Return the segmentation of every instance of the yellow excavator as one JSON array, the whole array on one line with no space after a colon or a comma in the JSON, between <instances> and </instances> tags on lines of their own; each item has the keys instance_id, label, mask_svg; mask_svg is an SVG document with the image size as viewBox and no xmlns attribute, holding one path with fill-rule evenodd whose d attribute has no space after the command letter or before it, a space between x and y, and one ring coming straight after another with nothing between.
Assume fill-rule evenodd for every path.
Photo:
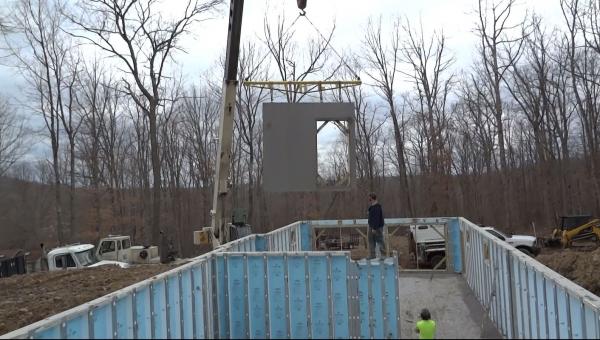
<instances>
[{"instance_id":1,"label":"yellow excavator","mask_svg":"<svg viewBox=\"0 0 600 340\"><path fill-rule=\"evenodd\" d=\"M597 245L600 240L600 219L594 218L588 215L580 215L576 216L560 216L560 227L554 230L551 238L546 241L546 245L551 247L560 246L567 248L572 246L574 241L594 241Z\"/></svg>"}]
</instances>

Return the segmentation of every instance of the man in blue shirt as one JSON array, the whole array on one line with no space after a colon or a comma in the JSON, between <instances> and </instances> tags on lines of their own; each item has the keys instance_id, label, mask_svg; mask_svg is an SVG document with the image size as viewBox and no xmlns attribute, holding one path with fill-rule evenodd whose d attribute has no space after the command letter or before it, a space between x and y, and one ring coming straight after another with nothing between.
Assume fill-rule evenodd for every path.
<instances>
[{"instance_id":1,"label":"man in blue shirt","mask_svg":"<svg viewBox=\"0 0 600 340\"><path fill-rule=\"evenodd\" d=\"M369 201L370 205L368 209L369 238L370 259L375 258L375 252L376 244L379 244L380 248L380 251L382 255L385 253L385 247L383 234L384 220L381 205L378 203L376 193L369 193Z\"/></svg>"}]
</instances>

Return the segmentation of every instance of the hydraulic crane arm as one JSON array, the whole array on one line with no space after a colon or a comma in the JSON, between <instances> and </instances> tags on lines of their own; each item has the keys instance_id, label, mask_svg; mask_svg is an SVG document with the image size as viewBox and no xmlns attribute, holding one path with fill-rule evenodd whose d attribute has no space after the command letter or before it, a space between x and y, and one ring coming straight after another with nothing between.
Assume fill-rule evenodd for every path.
<instances>
[{"instance_id":1,"label":"hydraulic crane arm","mask_svg":"<svg viewBox=\"0 0 600 340\"><path fill-rule=\"evenodd\" d=\"M234 129L235 106L236 100L238 64L244 0L230 0L229 20L223 89L223 103L220 117L219 134L219 139L213 197L213 207L211 214L212 243L214 248L231 240L230 230L225 220L225 205L230 183L229 178L232 154L232 144ZM308 0L297 0L297 5L303 14Z\"/></svg>"},{"instance_id":2,"label":"hydraulic crane arm","mask_svg":"<svg viewBox=\"0 0 600 340\"><path fill-rule=\"evenodd\" d=\"M223 90L223 100L220 118L219 133L219 140L216 167L213 198L213 208L211 211L211 225L213 233L212 241L214 247L226 243L230 240L229 233L229 228L226 228L224 203L229 189L229 177L232 154L232 145L236 96L237 84L237 75L241 32L244 0L230 0L230 7L227 44L225 64Z\"/></svg>"}]
</instances>

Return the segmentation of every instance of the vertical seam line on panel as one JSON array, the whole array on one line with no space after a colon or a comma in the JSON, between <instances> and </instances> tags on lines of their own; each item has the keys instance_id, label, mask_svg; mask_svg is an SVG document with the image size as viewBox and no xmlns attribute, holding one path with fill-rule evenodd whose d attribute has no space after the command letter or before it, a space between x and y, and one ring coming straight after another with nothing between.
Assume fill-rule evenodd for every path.
<instances>
[{"instance_id":1,"label":"vertical seam line on panel","mask_svg":"<svg viewBox=\"0 0 600 340\"><path fill-rule=\"evenodd\" d=\"M131 306L132 306L131 310L133 327L133 338L137 339L139 334L138 330L139 326L137 315L137 289L134 288L132 293Z\"/></svg>"},{"instance_id":2,"label":"vertical seam line on panel","mask_svg":"<svg viewBox=\"0 0 600 340\"><path fill-rule=\"evenodd\" d=\"M214 325L214 312L215 308L213 304L213 291L214 289L212 275L212 268L213 256L210 256L202 266L203 274L202 280L202 284L204 289L202 290L204 298L202 304L203 309L202 311L203 317L205 321L204 326L204 338L215 338Z\"/></svg>"},{"instance_id":3,"label":"vertical seam line on panel","mask_svg":"<svg viewBox=\"0 0 600 340\"><path fill-rule=\"evenodd\" d=\"M243 260L243 271L244 271L243 275L245 283L243 286L244 292L244 299L245 303L244 310L245 315L244 316L244 321L246 333L246 337L250 339L250 330L249 311L250 305L248 283L249 285L248 270L248 256L244 253Z\"/></svg>"},{"instance_id":4,"label":"vertical seam line on panel","mask_svg":"<svg viewBox=\"0 0 600 340\"><path fill-rule=\"evenodd\" d=\"M369 311L368 320L370 336L371 339L374 339L374 332L375 332L374 328L375 328L373 316L374 312L373 308L374 308L373 304L372 287L372 281L371 274L372 276L371 265L371 260L367 260L367 278L368 292L367 299L369 307Z\"/></svg>"},{"instance_id":5,"label":"vertical seam line on panel","mask_svg":"<svg viewBox=\"0 0 600 340\"><path fill-rule=\"evenodd\" d=\"M307 319L308 337L312 339L312 314L311 301L310 297L311 295L310 274L308 257L307 253L304 253L305 278L306 292L307 315Z\"/></svg>"},{"instance_id":6,"label":"vertical seam line on panel","mask_svg":"<svg viewBox=\"0 0 600 340\"><path fill-rule=\"evenodd\" d=\"M167 338L170 339L172 338L171 334L172 334L171 330L170 321L170 312L172 307L171 307L169 299L169 295L168 291L169 291L168 281L168 277L167 276L164 280L163 278L164 293L166 309L166 313L165 314L166 318Z\"/></svg>"},{"instance_id":7,"label":"vertical seam line on panel","mask_svg":"<svg viewBox=\"0 0 600 340\"><path fill-rule=\"evenodd\" d=\"M270 308L268 294L269 296L269 287L268 274L269 272L267 256L263 255L264 280L264 296L266 313L265 314L265 320L266 326L265 333L267 338L270 338L270 312L271 314Z\"/></svg>"},{"instance_id":8,"label":"vertical seam line on panel","mask_svg":"<svg viewBox=\"0 0 600 340\"><path fill-rule=\"evenodd\" d=\"M117 337L117 325L116 306L116 298L113 298L111 301L111 316L112 322L111 321L112 326L111 335L115 340Z\"/></svg>"},{"instance_id":9,"label":"vertical seam line on panel","mask_svg":"<svg viewBox=\"0 0 600 340\"><path fill-rule=\"evenodd\" d=\"M586 319L585 310L585 305L582 298L578 298L581 312L582 333L581 336L585 339L587 335L587 329L585 319Z\"/></svg>"},{"instance_id":10,"label":"vertical seam line on panel","mask_svg":"<svg viewBox=\"0 0 600 340\"><path fill-rule=\"evenodd\" d=\"M553 292L554 298L554 310L555 308L554 315L554 321L555 333L557 337L560 337L559 313L558 308L558 298L557 283L554 281L552 281Z\"/></svg>"},{"instance_id":11,"label":"vertical seam line on panel","mask_svg":"<svg viewBox=\"0 0 600 340\"><path fill-rule=\"evenodd\" d=\"M397 317L395 321L398 334L398 338L401 338L401 332L400 317L401 313L400 308L400 295L399 272L399 267L398 258L396 255L394 258L394 275L395 275L394 279L395 285L394 289L396 294L396 313Z\"/></svg>"},{"instance_id":12,"label":"vertical seam line on panel","mask_svg":"<svg viewBox=\"0 0 600 340\"><path fill-rule=\"evenodd\" d=\"M210 271L212 284L211 291L212 292L211 305L213 311L212 322L212 336L215 338L222 338L219 322L219 306L218 302L217 291L221 289L217 285L217 260L218 260L216 255L211 255L211 269Z\"/></svg>"},{"instance_id":13,"label":"vertical seam line on panel","mask_svg":"<svg viewBox=\"0 0 600 340\"><path fill-rule=\"evenodd\" d=\"M389 322L387 314L386 301L385 291L386 292L384 281L385 281L386 273L385 275L386 267L385 262L382 260L379 265L380 265L380 270L381 274L379 278L378 277L380 287L381 295L380 299L381 299L382 312L383 320L383 325L384 337L388 338L387 337L388 323Z\"/></svg>"},{"instance_id":14,"label":"vertical seam line on panel","mask_svg":"<svg viewBox=\"0 0 600 340\"><path fill-rule=\"evenodd\" d=\"M571 299L566 289L563 289L564 291L566 306L567 311L566 315L567 319L567 324L566 324L568 332L568 337L569 339L573 339L573 330L571 316L571 308L570 303Z\"/></svg>"},{"instance_id":15,"label":"vertical seam line on panel","mask_svg":"<svg viewBox=\"0 0 600 340\"><path fill-rule=\"evenodd\" d=\"M329 332L329 338L335 338L334 329L334 322L333 313L334 313L332 283L333 285L332 272L332 257L330 252L327 256L327 279L328 301L329 299L328 308Z\"/></svg>"},{"instance_id":16,"label":"vertical seam line on panel","mask_svg":"<svg viewBox=\"0 0 600 340\"><path fill-rule=\"evenodd\" d=\"M94 331L93 310L94 307L92 306L90 307L89 307L87 312L88 330L88 337L91 339L95 339Z\"/></svg>"},{"instance_id":17,"label":"vertical seam line on panel","mask_svg":"<svg viewBox=\"0 0 600 340\"><path fill-rule=\"evenodd\" d=\"M229 324L230 317L229 300L229 278L228 271L229 263L227 254L223 254L224 285L225 297L224 301L225 315L224 325L226 326L225 338L230 338L231 332L231 327Z\"/></svg>"},{"instance_id":18,"label":"vertical seam line on panel","mask_svg":"<svg viewBox=\"0 0 600 340\"><path fill-rule=\"evenodd\" d=\"M510 327L510 331L508 334L508 338L514 337L514 338L518 337L518 323L516 309L516 300L515 302L516 286L514 269L514 265L509 251L506 251L505 255L507 267L509 289L508 294L508 300L510 305L506 307L510 309Z\"/></svg>"},{"instance_id":19,"label":"vertical seam line on panel","mask_svg":"<svg viewBox=\"0 0 600 340\"><path fill-rule=\"evenodd\" d=\"M194 269L198 270L201 268L198 266L196 267L191 267L190 270L190 275L191 297L191 309L192 331L192 338L195 339L197 338L196 311L196 293L194 276L195 274Z\"/></svg>"},{"instance_id":20,"label":"vertical seam line on panel","mask_svg":"<svg viewBox=\"0 0 600 340\"><path fill-rule=\"evenodd\" d=\"M151 336L154 340L156 338L155 331L155 318L154 303L153 299L154 293L154 287L153 283L150 283L149 288L149 297L150 317L150 330Z\"/></svg>"},{"instance_id":21,"label":"vertical seam line on panel","mask_svg":"<svg viewBox=\"0 0 600 340\"><path fill-rule=\"evenodd\" d=\"M535 314L536 326L536 335L539 339L540 335L540 324L539 309L537 285L537 277L536 272L534 268L530 268L533 272L533 295L534 299L533 308Z\"/></svg>"},{"instance_id":22,"label":"vertical seam line on panel","mask_svg":"<svg viewBox=\"0 0 600 340\"><path fill-rule=\"evenodd\" d=\"M346 287L347 291L346 304L346 308L348 312L348 333L350 338L354 338L354 330L352 326L354 323L353 319L354 315L352 303L353 303L353 291L350 282L351 282L350 277L351 274L349 264L350 262L349 255L345 255L346 273Z\"/></svg>"},{"instance_id":23,"label":"vertical seam line on panel","mask_svg":"<svg viewBox=\"0 0 600 340\"><path fill-rule=\"evenodd\" d=\"M284 282L285 304L286 321L287 329L287 337L291 339L292 322L291 317L289 297L289 279L288 274L289 276L288 267L288 257L285 253L283 257L284 267Z\"/></svg>"},{"instance_id":24,"label":"vertical seam line on panel","mask_svg":"<svg viewBox=\"0 0 600 340\"><path fill-rule=\"evenodd\" d=\"M58 323L59 333L62 339L66 339L67 338L67 334L66 330L67 326L67 318L65 317L66 318L62 318L59 324Z\"/></svg>"},{"instance_id":25,"label":"vertical seam line on panel","mask_svg":"<svg viewBox=\"0 0 600 340\"><path fill-rule=\"evenodd\" d=\"M185 337L185 320L183 307L183 303L182 276L182 272L180 271L177 276L178 285L179 305L179 316L180 320L179 324L180 330L180 337L183 338Z\"/></svg>"},{"instance_id":26,"label":"vertical seam line on panel","mask_svg":"<svg viewBox=\"0 0 600 340\"><path fill-rule=\"evenodd\" d=\"M549 338L550 336L549 332L550 328L550 322L548 312L549 312L547 294L548 294L547 290L547 286L546 284L547 278L542 274L543 293L544 309L545 329L546 337Z\"/></svg>"}]
</instances>

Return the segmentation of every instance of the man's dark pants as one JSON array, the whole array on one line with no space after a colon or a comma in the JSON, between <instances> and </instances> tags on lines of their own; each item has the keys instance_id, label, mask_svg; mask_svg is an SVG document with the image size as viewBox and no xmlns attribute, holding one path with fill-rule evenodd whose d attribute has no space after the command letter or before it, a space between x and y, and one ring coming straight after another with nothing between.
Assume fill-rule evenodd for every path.
<instances>
[{"instance_id":1,"label":"man's dark pants","mask_svg":"<svg viewBox=\"0 0 600 340\"><path fill-rule=\"evenodd\" d=\"M385 246L383 234L383 227L375 229L370 227L369 228L369 236L368 234L369 241L370 259L375 258L375 252L376 244L380 244L380 251L382 256L386 255L385 254Z\"/></svg>"}]
</instances>

